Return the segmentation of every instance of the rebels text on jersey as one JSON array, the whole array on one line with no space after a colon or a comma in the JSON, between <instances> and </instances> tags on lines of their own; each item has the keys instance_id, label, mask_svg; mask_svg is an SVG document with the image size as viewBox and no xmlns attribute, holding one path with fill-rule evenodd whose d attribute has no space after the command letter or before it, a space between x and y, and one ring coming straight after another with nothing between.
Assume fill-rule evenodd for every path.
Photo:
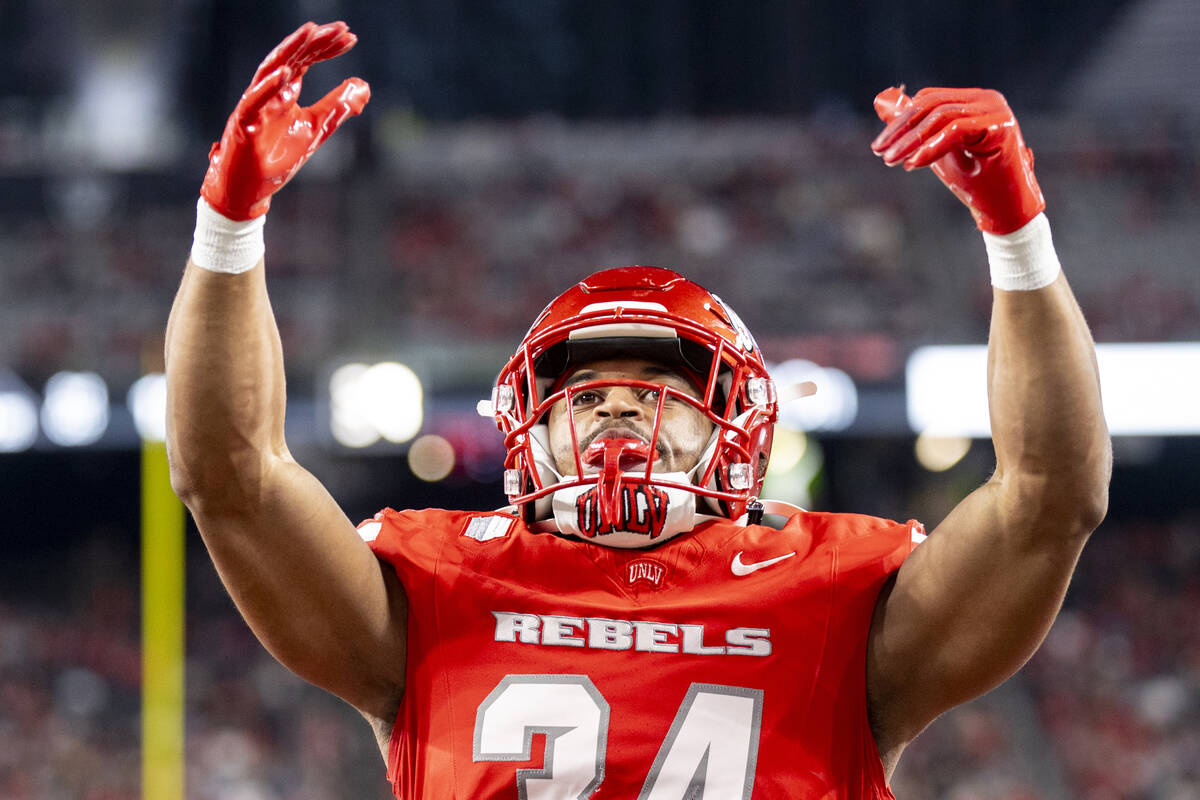
<instances>
[{"instance_id":1,"label":"rebels text on jersey","mask_svg":"<svg viewBox=\"0 0 1200 800\"><path fill-rule=\"evenodd\" d=\"M389 747L388 772L397 798L705 798L793 797L891 798L867 722L864 675L867 632L878 591L919 540L920 525L853 515L798 513L780 530L713 519L660 548L648 551L610 549L528 529L513 516L433 510L397 512L387 509L359 527L378 557L396 569L410 600L406 691Z\"/></svg>"}]
</instances>

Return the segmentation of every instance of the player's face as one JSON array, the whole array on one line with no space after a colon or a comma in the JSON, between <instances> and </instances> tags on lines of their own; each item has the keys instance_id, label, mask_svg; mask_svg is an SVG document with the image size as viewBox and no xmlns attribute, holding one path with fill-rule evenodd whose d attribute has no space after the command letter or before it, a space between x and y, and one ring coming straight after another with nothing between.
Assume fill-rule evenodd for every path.
<instances>
[{"instance_id":1,"label":"player's face","mask_svg":"<svg viewBox=\"0 0 1200 800\"><path fill-rule=\"evenodd\" d=\"M551 450L558 471L565 476L577 474L569 421L573 417L581 453L599 436L636 438L648 443L652 434L659 395L657 391L625 386L600 386L573 394L570 416L564 398L551 408L548 421ZM697 464L714 426L699 410L669 393L663 404L653 472L677 472L690 470ZM574 371L564 382L564 386L603 380L642 380L673 387L692 397L700 397L697 388L684 377L655 363L639 359L611 359L587 363ZM585 472L599 471L598 467L585 466Z\"/></svg>"}]
</instances>

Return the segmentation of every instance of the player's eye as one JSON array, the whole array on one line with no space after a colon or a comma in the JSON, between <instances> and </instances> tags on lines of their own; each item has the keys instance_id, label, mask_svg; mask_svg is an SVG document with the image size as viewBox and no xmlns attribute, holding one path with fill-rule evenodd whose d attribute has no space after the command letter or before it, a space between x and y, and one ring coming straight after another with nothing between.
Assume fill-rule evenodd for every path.
<instances>
[{"instance_id":1,"label":"player's eye","mask_svg":"<svg viewBox=\"0 0 1200 800\"><path fill-rule=\"evenodd\" d=\"M572 397L572 405L575 407L581 407L594 404L603 400L597 391L585 390L575 393Z\"/></svg>"},{"instance_id":2,"label":"player's eye","mask_svg":"<svg viewBox=\"0 0 1200 800\"><path fill-rule=\"evenodd\" d=\"M659 390L653 390L647 389L641 391L641 398L643 402L651 404L657 404L661 393Z\"/></svg>"}]
</instances>

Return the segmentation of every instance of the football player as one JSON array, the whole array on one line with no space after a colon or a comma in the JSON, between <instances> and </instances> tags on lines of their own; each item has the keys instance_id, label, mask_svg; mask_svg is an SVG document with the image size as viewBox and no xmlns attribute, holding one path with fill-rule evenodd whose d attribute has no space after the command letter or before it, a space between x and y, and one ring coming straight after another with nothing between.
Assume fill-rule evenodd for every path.
<instances>
[{"instance_id":1,"label":"football player","mask_svg":"<svg viewBox=\"0 0 1200 800\"><path fill-rule=\"evenodd\" d=\"M293 460L284 441L284 362L266 291L262 229L271 197L342 122L363 110L370 90L353 78L308 108L296 103L306 69L354 46L345 24L307 24L285 39L263 62L211 153L189 262L171 315L167 346L169 445L174 487L190 508L222 579L249 625L272 654L297 674L343 698L371 722L398 798L891 798L887 781L904 747L938 714L1005 681L1034 653L1055 617L1081 548L1106 511L1110 457L1091 338L1054 253L1042 197L1016 120L1000 93L978 89L885 90L875 101L885 127L871 146L887 165L930 169L968 206L983 234L995 285L988 382L997 469L926 538L921 525L847 514L809 513L759 498L778 410L777 392L753 338L734 312L714 294L670 270L642 266L603 270L576 283L549 304L501 370L486 409L505 435L507 508L492 512L385 510L356 528L315 478ZM761 525L764 512L786 516L780 527Z\"/></svg>"}]
</instances>

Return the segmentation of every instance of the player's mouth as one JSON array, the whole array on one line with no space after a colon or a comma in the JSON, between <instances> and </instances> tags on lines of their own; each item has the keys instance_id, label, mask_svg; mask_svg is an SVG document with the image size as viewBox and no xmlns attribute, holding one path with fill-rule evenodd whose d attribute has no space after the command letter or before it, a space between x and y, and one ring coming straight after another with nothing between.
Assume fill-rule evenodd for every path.
<instances>
[{"instance_id":1,"label":"player's mouth","mask_svg":"<svg viewBox=\"0 0 1200 800\"><path fill-rule=\"evenodd\" d=\"M645 437L630 428L622 427L614 427L603 431L592 438L584 449L582 457L585 474L602 471L608 453L614 453L621 471L644 469L651 451L649 443ZM662 459L661 446L655 456L653 463L659 463Z\"/></svg>"}]
</instances>

